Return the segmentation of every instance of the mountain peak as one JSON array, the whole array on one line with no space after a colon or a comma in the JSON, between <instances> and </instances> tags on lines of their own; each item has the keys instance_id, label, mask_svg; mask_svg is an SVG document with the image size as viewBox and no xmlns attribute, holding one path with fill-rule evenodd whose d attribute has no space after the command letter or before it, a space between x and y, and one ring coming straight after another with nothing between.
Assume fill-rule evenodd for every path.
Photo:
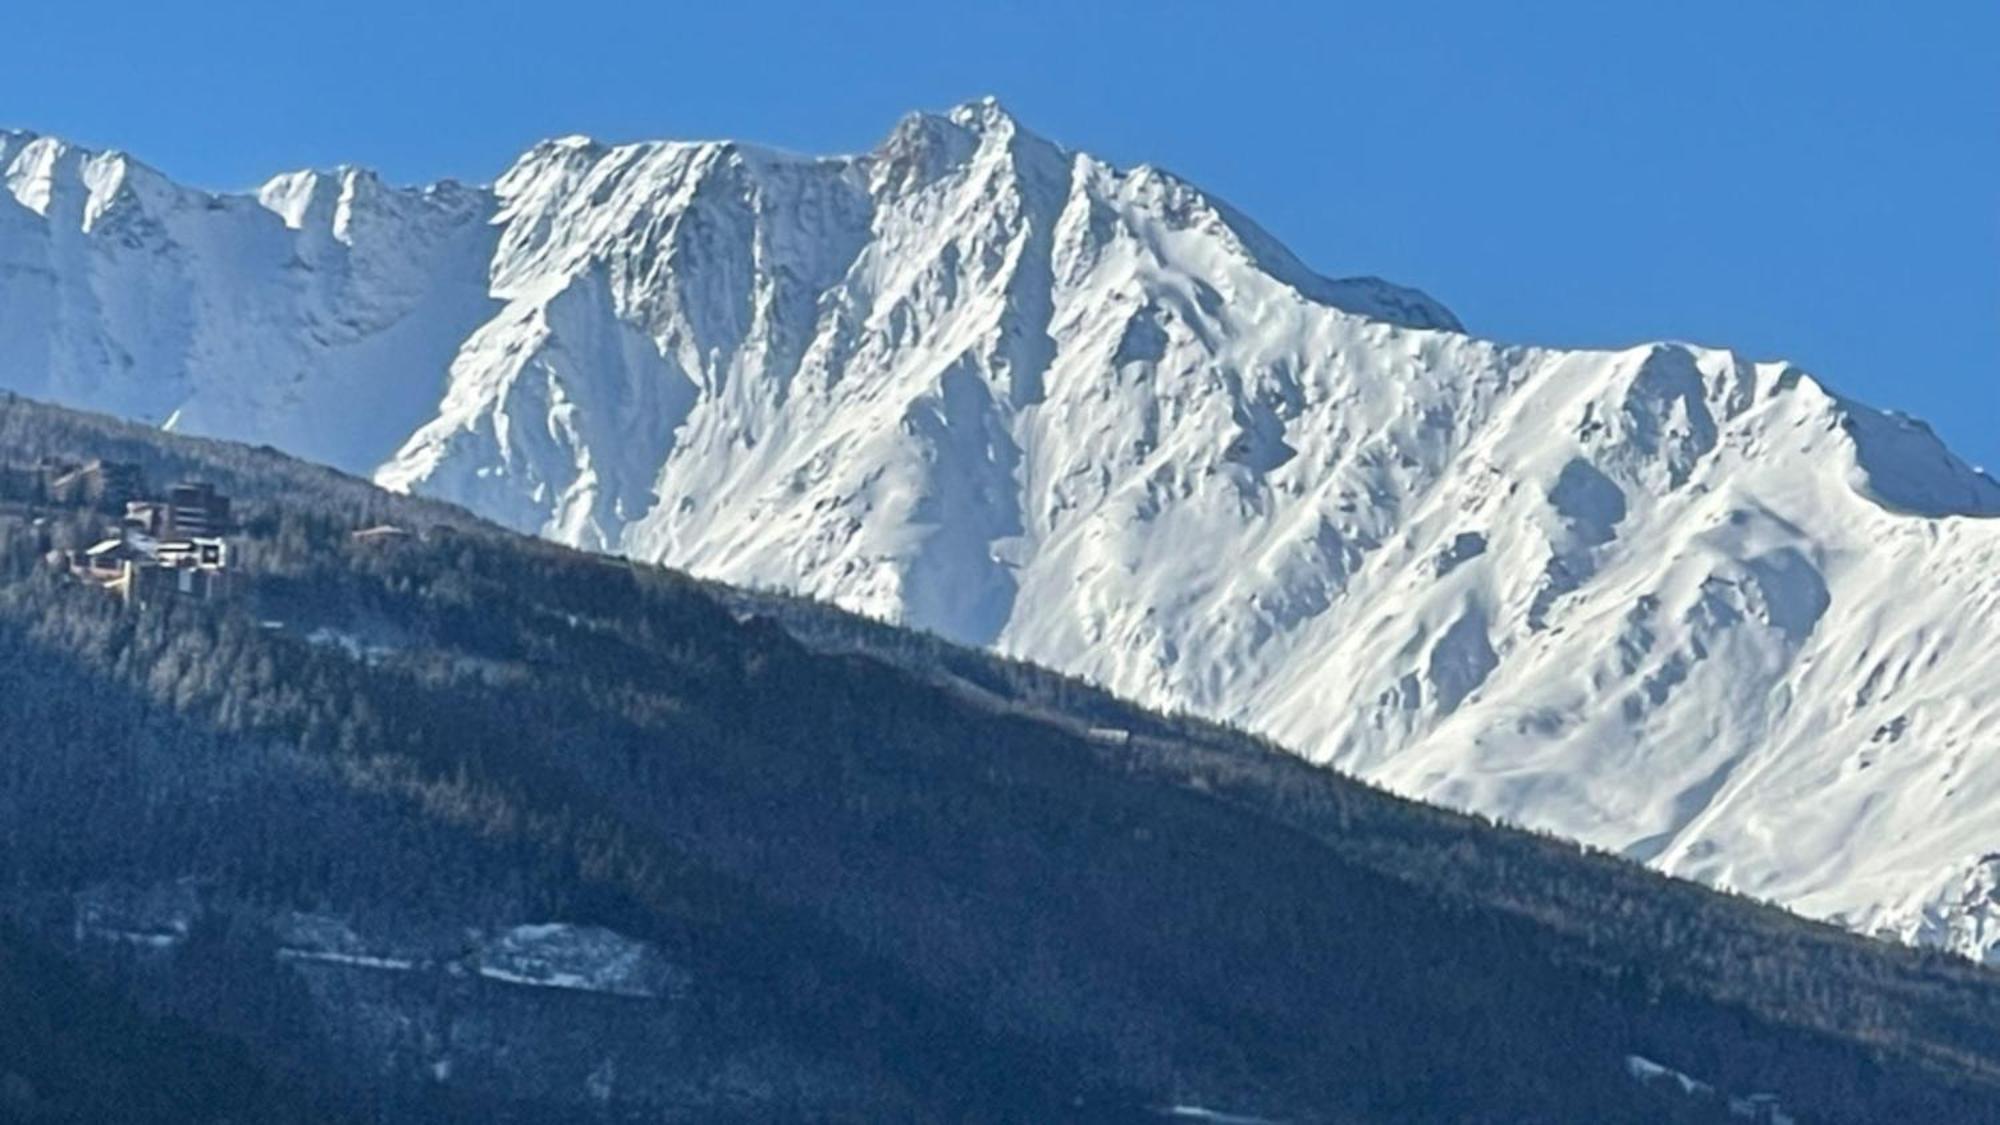
<instances>
[{"instance_id":1,"label":"mountain peak","mask_svg":"<svg viewBox=\"0 0 2000 1125\"><path fill-rule=\"evenodd\" d=\"M983 131L1002 128L1021 129L1020 122L994 95L985 95L959 104L947 111L947 118L962 127Z\"/></svg>"},{"instance_id":2,"label":"mountain peak","mask_svg":"<svg viewBox=\"0 0 2000 1125\"><path fill-rule=\"evenodd\" d=\"M1055 151L1058 147L1024 127L995 97L988 95L959 104L942 113L918 110L902 117L876 154L894 161L920 163L932 174L946 167L964 164L991 145L1038 144Z\"/></svg>"},{"instance_id":3,"label":"mountain peak","mask_svg":"<svg viewBox=\"0 0 2000 1125\"><path fill-rule=\"evenodd\" d=\"M891 138L944 131L961 134L974 140L976 148L988 138L1037 143L1056 150L1062 148L1029 128L994 96L987 95L960 103L942 112L919 110L906 114L892 131Z\"/></svg>"},{"instance_id":4,"label":"mountain peak","mask_svg":"<svg viewBox=\"0 0 2000 1125\"><path fill-rule=\"evenodd\" d=\"M171 206L177 201L207 194L181 187L145 163L118 149L95 150L54 136L11 130L0 136L0 174L4 174L6 191L21 205L48 220L59 221L89 232L114 211L129 208L154 212Z\"/></svg>"}]
</instances>

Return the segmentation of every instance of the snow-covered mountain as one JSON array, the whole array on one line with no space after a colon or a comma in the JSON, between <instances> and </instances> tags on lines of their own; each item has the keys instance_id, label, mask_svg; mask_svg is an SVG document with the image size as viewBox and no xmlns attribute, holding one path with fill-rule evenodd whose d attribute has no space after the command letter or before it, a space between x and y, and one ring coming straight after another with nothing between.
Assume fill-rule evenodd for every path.
<instances>
[{"instance_id":1,"label":"snow-covered mountain","mask_svg":"<svg viewBox=\"0 0 2000 1125\"><path fill-rule=\"evenodd\" d=\"M874 153L821 160L731 143L602 144L571 137L535 146L490 188L392 189L359 170L284 175L248 197L182 189L126 156L0 133L0 383L26 393L284 448L568 542L667 562L718 579L798 591L1089 676L1142 701L1230 718L1395 789L1559 832L1850 925L2000 957L2000 485L1959 462L1921 424L1845 400L1790 366L1674 343L1607 352L1510 347L1479 339L1428 296L1377 280L1322 278L1229 206L1154 168L1119 169L1036 137L989 100L903 121Z\"/></svg>"}]
</instances>

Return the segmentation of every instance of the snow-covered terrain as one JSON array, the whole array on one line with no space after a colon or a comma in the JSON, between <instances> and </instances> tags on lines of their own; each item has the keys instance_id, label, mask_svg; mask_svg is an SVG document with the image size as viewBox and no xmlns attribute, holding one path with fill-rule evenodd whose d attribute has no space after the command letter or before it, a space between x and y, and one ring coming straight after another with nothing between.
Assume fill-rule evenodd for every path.
<instances>
[{"instance_id":1,"label":"snow-covered terrain","mask_svg":"<svg viewBox=\"0 0 2000 1125\"><path fill-rule=\"evenodd\" d=\"M1092 677L1132 697L1230 719L1400 791L1542 827L1861 928L2000 958L2000 688L2000 485L1960 463L1919 423L1852 403L1790 366L1674 343L1603 352L1510 347L1479 339L1424 294L1370 279L1324 279L1227 205L1154 168L1118 169L1035 136L990 101L906 119L874 153L822 160L729 143L602 144L575 137L538 144L489 188L390 189L357 170L284 175L248 197L181 189L133 160L19 134L0 134L0 385L53 399L287 448L566 542L658 560L733 582L791 589Z\"/></svg>"},{"instance_id":2,"label":"snow-covered terrain","mask_svg":"<svg viewBox=\"0 0 2000 1125\"><path fill-rule=\"evenodd\" d=\"M654 947L602 928L555 923L517 926L487 941L476 956L476 972L489 979L539 987L560 988L632 997L659 997L684 986L684 974L666 961Z\"/></svg>"},{"instance_id":3,"label":"snow-covered terrain","mask_svg":"<svg viewBox=\"0 0 2000 1125\"><path fill-rule=\"evenodd\" d=\"M495 244L490 193L447 183L423 190L388 189L372 173L351 169L280 176L252 195L216 195L182 187L123 153L93 153L55 139L0 130L0 362L7 387L30 395L112 411L204 434L251 437L342 468L364 469L382 460L437 408L439 374L465 336L493 313L484 273Z\"/></svg>"}]
</instances>

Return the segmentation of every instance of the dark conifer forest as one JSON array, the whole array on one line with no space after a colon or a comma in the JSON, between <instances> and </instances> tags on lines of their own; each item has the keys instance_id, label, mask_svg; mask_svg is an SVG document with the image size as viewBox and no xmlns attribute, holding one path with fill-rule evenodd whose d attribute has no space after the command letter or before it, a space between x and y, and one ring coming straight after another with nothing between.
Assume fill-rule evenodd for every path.
<instances>
[{"instance_id":1,"label":"dark conifer forest","mask_svg":"<svg viewBox=\"0 0 2000 1125\"><path fill-rule=\"evenodd\" d=\"M1948 956L1880 944L1566 843L1394 798L1226 728L1135 709L1085 684L785 597L718 588L669 571L559 548L263 450L187 438L0 397L0 465L130 461L154 484L206 480L236 501L230 578L221 595L121 602L59 565L115 517L92 502L51 498L32 471L0 477L0 1121L1166 1121L1181 1109L1287 1122L2000 1121L2000 977Z\"/></svg>"}]
</instances>

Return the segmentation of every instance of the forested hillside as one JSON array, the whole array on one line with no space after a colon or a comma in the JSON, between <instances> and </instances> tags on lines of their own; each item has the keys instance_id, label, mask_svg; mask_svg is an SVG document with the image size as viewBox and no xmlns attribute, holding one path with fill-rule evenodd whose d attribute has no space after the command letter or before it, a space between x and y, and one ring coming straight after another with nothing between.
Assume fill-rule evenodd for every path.
<instances>
[{"instance_id":1,"label":"forested hillside","mask_svg":"<svg viewBox=\"0 0 2000 1125\"><path fill-rule=\"evenodd\" d=\"M0 1055L0 1111L28 1120L84 1120L100 1102L58 1102L80 1071L129 1075L126 1042L201 1043L220 1074L176 1089L265 1099L272 1109L216 1104L213 1118L277 1119L298 1103L363 1120L1152 1120L1176 1105L1295 1122L1726 1120L1730 1099L1770 1092L1798 1122L1991 1121L2000 1090L2000 980L1960 960L1875 944L1574 847L1398 800L1224 730L1138 712L1082 684L819 610L528 540L263 450L188 440L10 398L0 399L0 464L107 458L138 463L153 482L202 478L235 497L240 524L227 594L126 605L71 578L51 555L96 538L106 514L24 491L0 497L0 892L7 949L67 966L24 976L0 959L0 990L71 989L117 1009L86 1036L16 1016ZM1634 1055L1700 1081L1694 1093L1636 1063ZM120 1079L101 1097L160 1095ZM387 522L409 534L357 539L353 532Z\"/></svg>"}]
</instances>

